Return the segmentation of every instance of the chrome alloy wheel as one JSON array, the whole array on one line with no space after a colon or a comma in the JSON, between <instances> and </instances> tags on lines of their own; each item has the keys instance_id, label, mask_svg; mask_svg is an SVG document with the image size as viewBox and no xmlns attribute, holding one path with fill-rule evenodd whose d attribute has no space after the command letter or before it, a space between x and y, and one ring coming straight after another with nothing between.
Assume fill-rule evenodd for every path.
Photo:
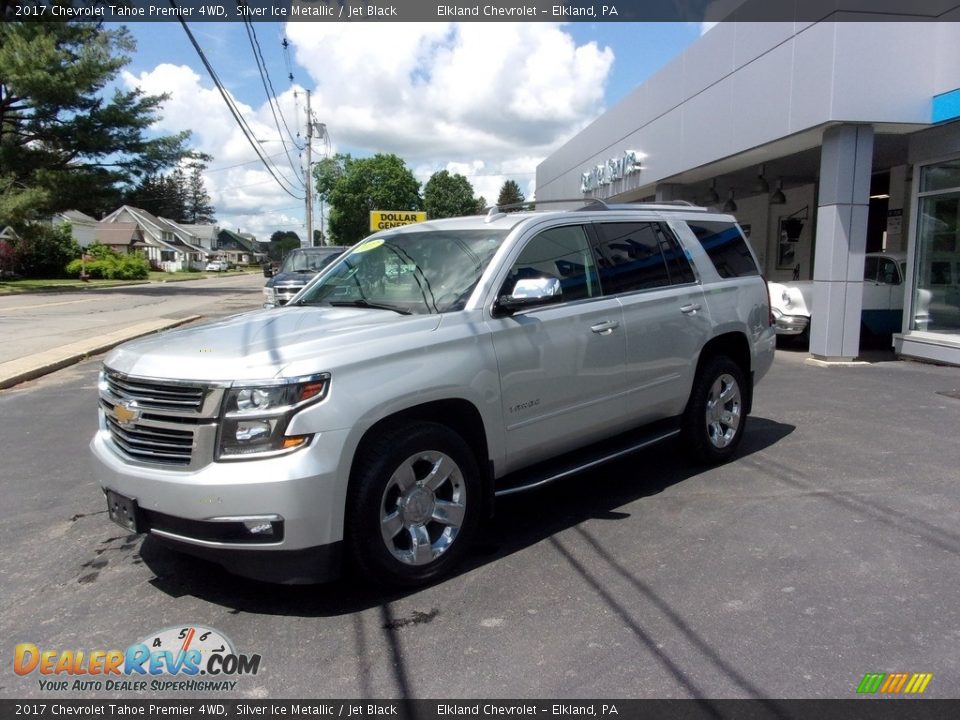
<instances>
[{"instance_id":1,"label":"chrome alloy wheel","mask_svg":"<svg viewBox=\"0 0 960 720\"><path fill-rule=\"evenodd\" d=\"M423 451L410 456L394 471L385 488L380 505L380 527L383 540L393 557L406 565L425 565L435 560L448 550L457 537L464 521L466 505L466 487L461 470L453 459L440 451Z\"/></svg>"},{"instance_id":2,"label":"chrome alloy wheel","mask_svg":"<svg viewBox=\"0 0 960 720\"><path fill-rule=\"evenodd\" d=\"M736 437L741 422L742 402L740 388L735 378L731 374L724 373L719 375L711 387L707 399L705 417L708 437L712 445L719 449L727 447Z\"/></svg>"}]
</instances>

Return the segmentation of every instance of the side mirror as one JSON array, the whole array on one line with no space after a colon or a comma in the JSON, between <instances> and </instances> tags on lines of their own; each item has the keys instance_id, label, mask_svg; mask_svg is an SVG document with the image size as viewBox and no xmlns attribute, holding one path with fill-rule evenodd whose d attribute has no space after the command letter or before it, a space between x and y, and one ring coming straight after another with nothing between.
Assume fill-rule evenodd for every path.
<instances>
[{"instance_id":1,"label":"side mirror","mask_svg":"<svg viewBox=\"0 0 960 720\"><path fill-rule=\"evenodd\" d=\"M518 280L511 294L502 296L496 302L495 308L501 315L509 315L519 310L550 304L561 301L562 297L562 287L559 279L552 277L546 278L528 278Z\"/></svg>"}]
</instances>

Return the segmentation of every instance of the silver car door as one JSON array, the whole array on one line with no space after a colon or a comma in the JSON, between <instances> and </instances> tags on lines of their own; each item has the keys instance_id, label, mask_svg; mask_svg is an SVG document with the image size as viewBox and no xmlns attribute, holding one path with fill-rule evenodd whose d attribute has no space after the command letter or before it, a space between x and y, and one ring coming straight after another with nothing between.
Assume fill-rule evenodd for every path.
<instances>
[{"instance_id":1,"label":"silver car door","mask_svg":"<svg viewBox=\"0 0 960 720\"><path fill-rule=\"evenodd\" d=\"M621 386L625 350L621 307L616 299L602 296L597 271L585 229L579 224L548 229L533 236L522 248L502 280L498 296L509 295L518 280L536 278L558 278L563 292L559 302L489 319L489 326L499 364L506 443L506 470L514 469L600 439L621 423L624 406Z\"/></svg>"}]
</instances>

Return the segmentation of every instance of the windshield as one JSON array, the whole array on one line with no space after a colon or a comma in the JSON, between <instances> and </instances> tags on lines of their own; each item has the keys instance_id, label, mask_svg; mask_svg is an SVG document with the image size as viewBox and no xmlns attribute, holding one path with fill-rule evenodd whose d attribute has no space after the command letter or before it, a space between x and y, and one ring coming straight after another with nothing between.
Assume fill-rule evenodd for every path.
<instances>
[{"instance_id":1,"label":"windshield","mask_svg":"<svg viewBox=\"0 0 960 720\"><path fill-rule=\"evenodd\" d=\"M339 257L341 252L311 253L295 250L290 253L284 260L281 270L281 272L318 272Z\"/></svg>"},{"instance_id":2,"label":"windshield","mask_svg":"<svg viewBox=\"0 0 960 720\"><path fill-rule=\"evenodd\" d=\"M401 232L367 240L339 259L335 266L313 285L309 286L297 304L302 305L321 304L384 308L403 313L428 314L462 310L490 260L508 233L504 230L474 230Z\"/></svg>"}]
</instances>

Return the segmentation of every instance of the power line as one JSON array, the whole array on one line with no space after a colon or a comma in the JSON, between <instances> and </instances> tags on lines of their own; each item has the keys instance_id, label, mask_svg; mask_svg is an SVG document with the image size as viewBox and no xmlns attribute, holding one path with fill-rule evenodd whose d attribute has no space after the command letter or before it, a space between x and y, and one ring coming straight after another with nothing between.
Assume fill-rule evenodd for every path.
<instances>
[{"instance_id":1,"label":"power line","mask_svg":"<svg viewBox=\"0 0 960 720\"><path fill-rule=\"evenodd\" d=\"M178 12L177 17L195 50L200 58L242 132L262 162L264 166L284 191L292 197L298 200L305 199L298 196L287 187L264 156L258 144L223 85L180 13L176 0L169 0L170 4Z\"/></svg>"},{"instance_id":2,"label":"power line","mask_svg":"<svg viewBox=\"0 0 960 720\"><path fill-rule=\"evenodd\" d=\"M288 135L295 146L299 147L285 120L273 87L253 24L248 17L244 16L244 24L262 83L278 134L282 137L283 133L280 128L281 121ZM291 168L301 183L305 181L288 153L284 142L284 150ZM236 0L237 6L241 8L247 6L246 0Z\"/></svg>"},{"instance_id":3,"label":"power line","mask_svg":"<svg viewBox=\"0 0 960 720\"><path fill-rule=\"evenodd\" d=\"M231 165L212 169L208 169L204 171L206 173L219 172L244 166L245 165L261 162L261 158L258 158ZM266 156L271 159L279 157L285 153L280 152L275 154Z\"/></svg>"}]
</instances>

